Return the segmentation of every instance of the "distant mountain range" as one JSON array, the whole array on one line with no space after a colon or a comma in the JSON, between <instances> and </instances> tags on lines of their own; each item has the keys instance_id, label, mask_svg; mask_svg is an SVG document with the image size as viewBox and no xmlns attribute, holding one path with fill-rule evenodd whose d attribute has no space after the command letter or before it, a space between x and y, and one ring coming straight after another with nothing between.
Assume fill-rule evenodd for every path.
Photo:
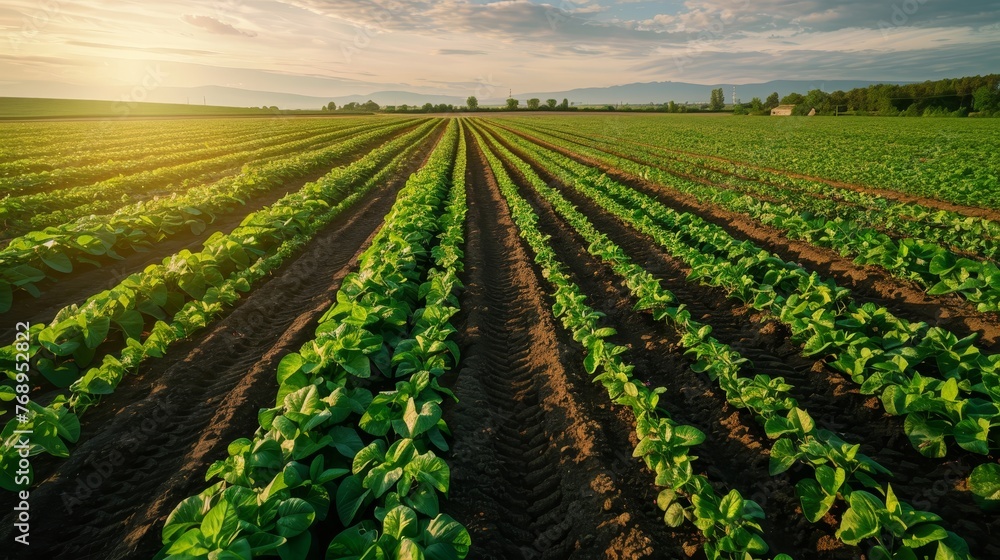
<instances>
[{"instance_id":1,"label":"distant mountain range","mask_svg":"<svg viewBox=\"0 0 1000 560\"><path fill-rule=\"evenodd\" d=\"M426 103L464 105L468 96L438 95L400 91L375 91L366 95L355 95L323 97L218 86L196 87L159 87L144 93L143 101L169 103L183 103L241 107L274 106L284 109L318 109L332 100L339 106L352 102L362 103L370 99L381 105L422 105ZM525 93L514 95L524 104L529 98L568 100L575 105L664 103L668 101L697 103L708 102L712 88L722 88L727 102L732 102L733 84L697 84L681 82L649 82L606 87L582 88L552 92ZM780 80L751 84L736 84L736 97L745 103L755 96L764 99L774 91L783 96L793 92L805 93L813 88L829 92L864 87L878 83L906 84L901 81L879 82L848 80ZM0 96L21 97L49 97L80 99L121 100L121 90L110 87L80 87L48 82L0 82ZM479 99L481 105L503 105L505 98Z\"/></svg>"}]
</instances>

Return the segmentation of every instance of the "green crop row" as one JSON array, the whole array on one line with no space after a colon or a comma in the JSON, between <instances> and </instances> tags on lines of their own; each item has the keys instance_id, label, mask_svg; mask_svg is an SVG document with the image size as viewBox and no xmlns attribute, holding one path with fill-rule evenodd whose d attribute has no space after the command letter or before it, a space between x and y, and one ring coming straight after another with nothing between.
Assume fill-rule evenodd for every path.
<instances>
[{"instance_id":1,"label":"green crop row","mask_svg":"<svg viewBox=\"0 0 1000 560\"><path fill-rule=\"evenodd\" d=\"M153 169L126 176L116 177L88 185L55 191L0 199L0 220L6 224L8 231L20 234L61 223L53 221L102 213L120 208L125 205L146 199L157 194L154 190L200 175L238 169L243 165L267 158L279 157L340 140L362 130L371 130L371 123L332 131L302 139L275 144L266 139L254 141L255 147L247 150L231 152L212 158Z\"/></svg>"},{"instance_id":2,"label":"green crop row","mask_svg":"<svg viewBox=\"0 0 1000 560\"><path fill-rule=\"evenodd\" d=\"M854 256L857 264L878 266L898 277L915 281L923 286L929 295L955 293L975 304L980 312L1000 311L1000 269L992 261L966 258L937 243L917 238L894 239L874 228L859 225L864 222L891 223L891 217L879 214L866 217L835 201L818 199L808 194L791 192L753 182L710 174L705 178L714 184L708 185L686 177L699 172L686 166L679 171L673 166L667 170L634 161L635 156L622 157L609 152L589 149L573 140L572 150L600 159L629 173L669 187L730 211L744 214L761 223L783 231L789 238L803 240L818 246L835 249L844 256ZM567 139L544 134L547 140L565 146ZM718 188L714 183L722 182L737 189ZM775 198L781 202L770 202L767 198ZM927 226L924 231L936 231Z\"/></svg>"},{"instance_id":3,"label":"green crop row","mask_svg":"<svg viewBox=\"0 0 1000 560\"><path fill-rule=\"evenodd\" d=\"M149 201L122 209L110 215L83 220L31 233L14 240L0 252L0 313L7 311L12 303L15 289L37 297L41 293L36 284L46 279L58 279L53 273L69 274L80 262L100 266L100 258L121 258L121 253L147 249L156 243L187 230L201 234L217 216L233 212L254 196L277 188L289 181L320 169L349 154L357 154L368 145L412 125L410 121L393 125L354 135L330 147L307 152L268 163L249 166L241 173L227 180L193 189L181 195Z\"/></svg>"},{"instance_id":4,"label":"green crop row","mask_svg":"<svg viewBox=\"0 0 1000 560\"><path fill-rule=\"evenodd\" d=\"M554 117L531 119L545 126L570 128L581 134L604 134L619 142L642 142L668 147L672 150L714 155L749 164L943 200L976 208L1000 208L1000 138L993 123L960 119L949 122L938 121L932 126L919 119L717 119L708 121L698 116L666 115L641 118L621 117L586 117L581 115L569 125Z\"/></svg>"},{"instance_id":5,"label":"green crop row","mask_svg":"<svg viewBox=\"0 0 1000 560\"><path fill-rule=\"evenodd\" d=\"M538 218L527 201L519 195L516 186L504 169L503 165L477 130L476 137L482 147L519 232L535 253L535 262L542 268L543 275L555 290L553 312L587 351L584 365L587 372L606 388L613 402L629 407L636 417L636 434L640 440L633 453L635 457L642 457L648 467L656 474L655 484L665 488L659 493L657 502L664 511L664 522L675 528L686 520L694 524L706 538L704 549L709 560L757 558L769 551L758 522L764 519L764 512L756 502L745 498L735 489L720 497L706 476L695 473L691 451L704 441L705 435L695 427L676 423L658 402L663 388L650 389L632 376L633 367L619 357L627 349L604 339L616 334L614 329L599 326L601 315L585 304L585 298L537 226ZM629 285L650 287L657 281L634 265L630 268ZM786 555L777 555L774 560L792 560Z\"/></svg>"},{"instance_id":6,"label":"green crop row","mask_svg":"<svg viewBox=\"0 0 1000 560\"><path fill-rule=\"evenodd\" d=\"M462 161L466 158L455 121L425 167L410 178L369 249L360 258L358 271L345 276L333 307L321 318L315 338L282 359L277 372L279 387L276 406L259 412L260 428L252 439L235 440L229 447L229 457L209 468L207 479L222 479L198 495L182 501L166 520L160 559L179 559L199 556L241 558L279 556L285 560L322 556L326 558L465 558L472 540L464 527L440 511L438 495L448 491L451 476L447 465L431 448L448 449L439 404L452 393L438 383L439 377L458 362L457 347L447 339L455 331L448 321L455 312L465 207ZM344 528L328 542L318 542L335 522L326 518L333 513Z\"/></svg>"},{"instance_id":7,"label":"green crop row","mask_svg":"<svg viewBox=\"0 0 1000 560\"><path fill-rule=\"evenodd\" d=\"M262 145L275 145L311 137L320 133L331 132L351 123L338 122L320 127L314 125L285 131L252 130L239 135L230 136L227 143L218 143L214 145L203 145L192 150L183 149L192 143L187 137L176 137L156 148L142 139L135 139L142 146L137 148L133 145L131 153L143 156L130 158L121 151L104 154L87 151L84 157L101 158L89 164L73 165L73 159L79 159L81 154L64 154L62 158L45 159L35 158L13 164L0 164L0 192L13 196L53 191L144 171L256 149ZM29 163L43 164L47 169L33 170L25 169Z\"/></svg>"},{"instance_id":8,"label":"green crop row","mask_svg":"<svg viewBox=\"0 0 1000 560\"><path fill-rule=\"evenodd\" d=\"M841 516L837 537L847 545L872 544L872 558L928 558L931 553L937 558L970 558L967 545L960 537L939 525L940 517L930 512L919 511L896 498L890 485L883 486L874 477L891 474L888 470L859 452L860 444L849 444L832 432L817 428L811 417L788 393L792 388L784 379L758 375L751 379L740 374L745 358L711 336L711 327L695 321L670 292L662 288L652 275L633 263L626 253L593 226L591 222L554 188L545 184L526 162L505 148L499 150L542 197L589 243L587 250L607 264L625 283L636 300L636 311L649 311L658 320L663 320L677 331L682 344L695 359L692 370L705 374L725 391L728 401L735 407L752 410L769 438L775 440L771 453L770 473L775 476L798 464L812 468L815 477L800 480L796 486L803 514L811 522L816 523L829 512L835 502L840 501L848 506ZM584 192L582 176L568 183Z\"/></svg>"},{"instance_id":9,"label":"green crop row","mask_svg":"<svg viewBox=\"0 0 1000 560\"><path fill-rule=\"evenodd\" d=\"M984 218L973 217L953 211L932 208L912 201L902 202L876 194L833 185L828 182L793 176L741 163L673 151L667 146L660 147L636 140L626 143L603 135L583 136L563 129L539 128L532 122L520 121L519 128L546 133L614 155L657 166L665 171L710 181L714 186L737 190L785 203L793 202L797 210L821 214L829 218L842 218L896 237L912 237L990 258L1000 255L1000 223Z\"/></svg>"},{"instance_id":10,"label":"green crop row","mask_svg":"<svg viewBox=\"0 0 1000 560\"><path fill-rule=\"evenodd\" d=\"M730 296L772 314L791 328L793 340L803 344L803 356L833 356L830 366L850 376L865 394L879 394L887 413L906 416L905 431L915 449L927 457L944 457L947 439L952 439L965 450L985 455L1000 448L1000 435L991 429L1000 424L1000 355L985 355L973 345L975 334L960 340L947 330L897 318L885 309L870 303L858 307L850 297L850 292L794 263L786 262L747 241L737 241L722 229L693 215L672 211L648 196L621 185L587 167L514 136L507 137L548 163L556 174L586 190L586 195L643 233L649 235L668 252L692 268L691 278L725 289Z\"/></svg>"},{"instance_id":11,"label":"green crop row","mask_svg":"<svg viewBox=\"0 0 1000 560\"><path fill-rule=\"evenodd\" d=\"M34 365L55 388L69 388L69 396L62 392L46 406L33 405L26 424L11 420L0 434L0 488L14 489L12 474L16 460L16 431L30 425L35 432L29 455L44 453L62 457L68 456L67 444L79 438L78 416L103 395L113 392L127 371L133 371L147 357L162 357L169 344L204 327L239 298L237 292L250 290L250 284L266 275L331 220L397 171L405 160L440 123L431 121L414 131L384 145L356 163L335 170L318 181L247 217L241 226L228 235L218 233L208 240L202 253L184 251L125 279L119 286L91 297L82 307L70 306L61 311L50 325L32 327L29 354L38 355ZM16 345L0 349L0 359L11 377L0 386L0 400L14 400ZM111 336L113 327L123 335L127 344L120 357L106 355L99 366L86 368L95 358L98 348ZM143 331L149 319L157 321L143 341ZM174 316L169 324L164 321L170 315Z\"/></svg>"}]
</instances>

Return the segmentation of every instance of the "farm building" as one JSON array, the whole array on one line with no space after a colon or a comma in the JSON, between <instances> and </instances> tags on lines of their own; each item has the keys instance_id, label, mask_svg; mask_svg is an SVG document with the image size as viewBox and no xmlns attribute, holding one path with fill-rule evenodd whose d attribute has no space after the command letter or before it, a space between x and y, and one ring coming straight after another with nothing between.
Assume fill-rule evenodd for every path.
<instances>
[{"instance_id":1,"label":"farm building","mask_svg":"<svg viewBox=\"0 0 1000 560\"><path fill-rule=\"evenodd\" d=\"M796 105L779 105L771 110L771 116L791 116Z\"/></svg>"}]
</instances>

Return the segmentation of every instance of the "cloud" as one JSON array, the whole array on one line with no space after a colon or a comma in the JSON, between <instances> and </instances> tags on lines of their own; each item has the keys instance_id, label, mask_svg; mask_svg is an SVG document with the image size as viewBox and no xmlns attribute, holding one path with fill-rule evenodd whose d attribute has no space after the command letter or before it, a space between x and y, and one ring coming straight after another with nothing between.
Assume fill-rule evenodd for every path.
<instances>
[{"instance_id":1,"label":"cloud","mask_svg":"<svg viewBox=\"0 0 1000 560\"><path fill-rule=\"evenodd\" d=\"M485 51L480 50L462 49L438 49L435 54L440 55L484 55L489 54Z\"/></svg>"},{"instance_id":2,"label":"cloud","mask_svg":"<svg viewBox=\"0 0 1000 560\"><path fill-rule=\"evenodd\" d=\"M82 41L67 41L66 44L76 46L113 50L124 50L145 52L159 54L192 55L196 56L217 55L221 53L213 51L194 49L174 48L152 47L141 47L126 45L115 45L111 44Z\"/></svg>"},{"instance_id":3,"label":"cloud","mask_svg":"<svg viewBox=\"0 0 1000 560\"><path fill-rule=\"evenodd\" d=\"M231 25L220 21L217 19L209 16L193 15L184 14L180 19L190 25L206 30L211 33L223 35L239 35L247 37L254 37L258 34L252 31L242 31Z\"/></svg>"}]
</instances>

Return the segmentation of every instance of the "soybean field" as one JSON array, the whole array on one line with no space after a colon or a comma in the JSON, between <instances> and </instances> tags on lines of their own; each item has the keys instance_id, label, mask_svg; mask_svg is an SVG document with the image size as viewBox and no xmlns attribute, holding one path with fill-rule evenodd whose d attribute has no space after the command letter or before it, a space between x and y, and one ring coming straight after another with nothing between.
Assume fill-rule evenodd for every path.
<instances>
[{"instance_id":1,"label":"soybean field","mask_svg":"<svg viewBox=\"0 0 1000 560\"><path fill-rule=\"evenodd\" d=\"M256 117L0 123L0 479L4 539L29 538L18 558L135 559L505 559L948 560L1000 558L1000 129L993 119L749 118L666 114L505 116Z\"/></svg>"}]
</instances>

